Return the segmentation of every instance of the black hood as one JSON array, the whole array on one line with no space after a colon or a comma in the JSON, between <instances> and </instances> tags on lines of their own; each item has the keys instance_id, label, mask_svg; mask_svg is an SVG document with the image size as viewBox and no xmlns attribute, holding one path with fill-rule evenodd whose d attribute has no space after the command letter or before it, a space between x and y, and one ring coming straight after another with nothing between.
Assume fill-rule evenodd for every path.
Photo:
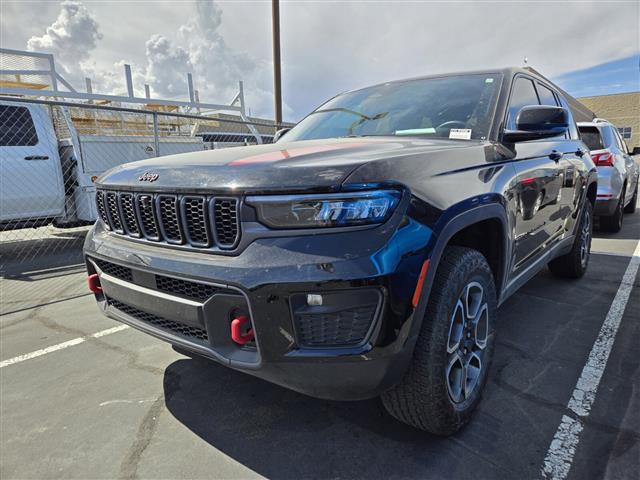
<instances>
[{"instance_id":1,"label":"black hood","mask_svg":"<svg viewBox=\"0 0 640 480\"><path fill-rule=\"evenodd\" d=\"M476 143L456 141L389 137L359 137L357 138L327 139L233 148L189 153L156 158L121 165L104 174L97 182L100 186L133 190L208 192L286 191L337 190L348 176L363 164L400 157L413 156L466 147Z\"/></svg>"}]
</instances>

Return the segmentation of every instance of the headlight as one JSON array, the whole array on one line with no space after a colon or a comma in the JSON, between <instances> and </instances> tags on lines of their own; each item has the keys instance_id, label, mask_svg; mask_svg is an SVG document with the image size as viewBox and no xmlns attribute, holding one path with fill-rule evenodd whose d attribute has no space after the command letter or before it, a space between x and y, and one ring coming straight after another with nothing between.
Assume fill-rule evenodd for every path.
<instances>
[{"instance_id":1,"label":"headlight","mask_svg":"<svg viewBox=\"0 0 640 480\"><path fill-rule=\"evenodd\" d=\"M381 223L387 220L400 200L400 191L383 191L309 195L263 196L254 196L246 198L246 202L256 208L261 222L273 228L297 228L334 227Z\"/></svg>"}]
</instances>

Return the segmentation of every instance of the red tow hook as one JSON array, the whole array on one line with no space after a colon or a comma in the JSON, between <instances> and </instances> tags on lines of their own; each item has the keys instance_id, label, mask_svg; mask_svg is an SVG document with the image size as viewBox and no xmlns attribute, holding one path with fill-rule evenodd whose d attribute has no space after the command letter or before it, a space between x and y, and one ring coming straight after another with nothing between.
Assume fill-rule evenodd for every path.
<instances>
[{"instance_id":1,"label":"red tow hook","mask_svg":"<svg viewBox=\"0 0 640 480\"><path fill-rule=\"evenodd\" d=\"M231 325L231 337L234 342L240 345L244 345L250 342L254 339L254 334L253 329L249 328L246 333L243 334L242 331L244 325L250 322L250 319L246 316L240 316L232 320Z\"/></svg>"},{"instance_id":2,"label":"red tow hook","mask_svg":"<svg viewBox=\"0 0 640 480\"><path fill-rule=\"evenodd\" d=\"M96 273L89 275L87 279L88 282L88 286L91 292L95 294L99 294L103 292L100 282L99 275Z\"/></svg>"}]
</instances>

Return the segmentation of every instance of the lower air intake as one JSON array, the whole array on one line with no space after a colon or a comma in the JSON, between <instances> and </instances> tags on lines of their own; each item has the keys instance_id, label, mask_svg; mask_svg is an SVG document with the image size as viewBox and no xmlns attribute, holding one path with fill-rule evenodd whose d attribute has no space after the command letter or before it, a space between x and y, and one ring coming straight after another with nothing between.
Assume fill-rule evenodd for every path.
<instances>
[{"instance_id":1,"label":"lower air intake","mask_svg":"<svg viewBox=\"0 0 640 480\"><path fill-rule=\"evenodd\" d=\"M143 311L114 299L109 299L108 304L112 307L138 320L171 333L197 341L203 344L208 344L208 337L207 333L204 329L200 329L177 322L149 313Z\"/></svg>"}]
</instances>

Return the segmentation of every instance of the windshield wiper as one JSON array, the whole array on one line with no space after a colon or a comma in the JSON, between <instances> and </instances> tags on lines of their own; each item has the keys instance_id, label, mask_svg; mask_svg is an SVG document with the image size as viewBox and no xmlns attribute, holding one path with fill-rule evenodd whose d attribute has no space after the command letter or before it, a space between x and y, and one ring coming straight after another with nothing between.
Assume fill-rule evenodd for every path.
<instances>
[{"instance_id":1,"label":"windshield wiper","mask_svg":"<svg viewBox=\"0 0 640 480\"><path fill-rule=\"evenodd\" d=\"M339 111L348 113L361 117L364 121L374 119L364 114L350 109L344 108L331 108L329 109L317 110L311 113L310 115L312 115L318 113L328 112Z\"/></svg>"}]
</instances>

